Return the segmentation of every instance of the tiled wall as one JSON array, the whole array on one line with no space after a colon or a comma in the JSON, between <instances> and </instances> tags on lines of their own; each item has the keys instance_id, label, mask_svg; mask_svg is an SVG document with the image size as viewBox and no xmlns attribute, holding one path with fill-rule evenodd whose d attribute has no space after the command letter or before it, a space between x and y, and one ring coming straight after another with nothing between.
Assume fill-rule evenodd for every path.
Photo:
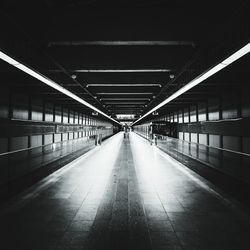
<instances>
[{"instance_id":1,"label":"tiled wall","mask_svg":"<svg viewBox=\"0 0 250 250\"><path fill-rule=\"evenodd\" d=\"M248 92L249 91L241 90L237 92L225 92L217 96L206 98L208 99L193 105L188 105L181 108L177 108L174 112L168 113L157 118L154 120L163 120L177 123L178 138L183 140L202 144L211 146L250 154L250 134L249 130L250 126L250 100Z\"/></svg>"},{"instance_id":2,"label":"tiled wall","mask_svg":"<svg viewBox=\"0 0 250 250\"><path fill-rule=\"evenodd\" d=\"M0 153L45 145L62 141L75 139L86 136L95 135L97 126L102 126L109 129L111 131L113 127L112 123L103 120L99 117L87 115L83 113L65 106L58 105L51 102L47 102L40 98L36 98L24 93L13 93L6 87L0 87L0 118L1 122L0 125L7 121L17 121L22 122L27 126L36 126L36 122L42 124L79 125L85 125L88 129L77 131L70 131L66 133L46 133L36 134L32 133L28 134L26 133L15 136L15 131L10 131L9 135L0 134Z\"/></svg>"},{"instance_id":3,"label":"tiled wall","mask_svg":"<svg viewBox=\"0 0 250 250\"><path fill-rule=\"evenodd\" d=\"M247 93L242 92L240 93L223 93L221 97L208 98L207 101L201 102L196 105L191 105L181 109L179 109L172 113L166 114L166 116L160 118L171 122L173 121L179 124L198 124L201 126L207 121L222 123L230 121L234 123L238 123L243 120L248 122L250 117L250 99ZM231 131L227 134L227 130L218 131L214 134L208 133L203 134L198 131L196 133L179 130L178 135L179 138L187 141L196 142L214 147L222 148L245 153L250 153L250 139L249 134L244 131ZM181 126L177 127L181 129ZM178 116L177 120L175 117Z\"/></svg>"}]
</instances>

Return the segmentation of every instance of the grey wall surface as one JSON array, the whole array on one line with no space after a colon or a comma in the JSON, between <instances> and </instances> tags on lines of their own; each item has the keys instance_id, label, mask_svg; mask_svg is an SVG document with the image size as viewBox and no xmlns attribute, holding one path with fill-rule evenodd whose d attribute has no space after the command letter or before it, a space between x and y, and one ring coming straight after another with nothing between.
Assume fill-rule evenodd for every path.
<instances>
[{"instance_id":1,"label":"grey wall surface","mask_svg":"<svg viewBox=\"0 0 250 250\"><path fill-rule=\"evenodd\" d=\"M0 86L0 124L1 128L0 137L0 154L8 152L46 145L62 141L75 139L91 135L95 135L97 126L108 127L113 127L112 123L103 120L99 117L93 117L68 107L66 102L64 106L48 102L39 97L33 97L33 96L23 92L14 92L6 86ZM58 125L62 126L62 131L59 132L54 129Z\"/></svg>"},{"instance_id":2,"label":"grey wall surface","mask_svg":"<svg viewBox=\"0 0 250 250\"><path fill-rule=\"evenodd\" d=\"M238 92L225 92L216 96L207 98L206 100L199 102L196 105L192 104L165 115L159 117L154 120L165 120L171 122L177 122L178 138L187 141L195 142L213 147L221 148L234 151L246 153L250 154L250 100L248 91L239 88Z\"/></svg>"}]
</instances>

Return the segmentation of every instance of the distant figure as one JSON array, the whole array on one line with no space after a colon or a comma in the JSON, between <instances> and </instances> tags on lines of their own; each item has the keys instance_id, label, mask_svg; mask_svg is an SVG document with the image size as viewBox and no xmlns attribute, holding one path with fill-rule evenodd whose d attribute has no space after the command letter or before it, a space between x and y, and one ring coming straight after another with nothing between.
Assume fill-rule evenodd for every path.
<instances>
[{"instance_id":1,"label":"distant figure","mask_svg":"<svg viewBox=\"0 0 250 250\"><path fill-rule=\"evenodd\" d=\"M124 129L124 138L129 138L129 127L125 122Z\"/></svg>"}]
</instances>

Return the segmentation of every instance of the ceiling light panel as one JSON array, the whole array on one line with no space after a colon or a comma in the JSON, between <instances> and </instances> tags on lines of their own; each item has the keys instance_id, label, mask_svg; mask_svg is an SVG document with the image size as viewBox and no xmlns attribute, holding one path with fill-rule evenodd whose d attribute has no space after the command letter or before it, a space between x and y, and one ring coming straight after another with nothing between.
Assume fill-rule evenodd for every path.
<instances>
[{"instance_id":1,"label":"ceiling light panel","mask_svg":"<svg viewBox=\"0 0 250 250\"><path fill-rule=\"evenodd\" d=\"M103 92L101 93L95 93L98 95L150 95L154 93L150 92L142 92L138 93L132 92L128 93L124 92L117 93L117 92L115 93L111 92L113 93L109 92Z\"/></svg>"},{"instance_id":2,"label":"ceiling light panel","mask_svg":"<svg viewBox=\"0 0 250 250\"><path fill-rule=\"evenodd\" d=\"M174 70L168 69L80 69L76 70L70 70L74 72L85 73L156 73L167 72L171 72Z\"/></svg>"},{"instance_id":3,"label":"ceiling light panel","mask_svg":"<svg viewBox=\"0 0 250 250\"><path fill-rule=\"evenodd\" d=\"M128 83L118 84L120 83L115 84L103 83L99 84L99 83L97 84L87 84L87 87L159 87L163 86L161 84L147 83L139 83L139 84Z\"/></svg>"}]
</instances>

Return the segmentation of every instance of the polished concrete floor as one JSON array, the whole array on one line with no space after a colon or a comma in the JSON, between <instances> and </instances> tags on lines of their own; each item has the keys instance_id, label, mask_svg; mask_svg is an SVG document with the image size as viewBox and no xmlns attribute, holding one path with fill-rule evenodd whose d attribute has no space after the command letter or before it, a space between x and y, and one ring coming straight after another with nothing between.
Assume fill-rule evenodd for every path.
<instances>
[{"instance_id":1,"label":"polished concrete floor","mask_svg":"<svg viewBox=\"0 0 250 250\"><path fill-rule=\"evenodd\" d=\"M33 186L1 207L0 214L0 249L26 250L67 249L119 250L176 249L189 250L194 249L201 250L206 249L213 250L250 249L250 217L242 208L194 173L134 133L130 133L129 138L123 138L123 134L119 133L106 141L104 143Z\"/></svg>"}]
</instances>

